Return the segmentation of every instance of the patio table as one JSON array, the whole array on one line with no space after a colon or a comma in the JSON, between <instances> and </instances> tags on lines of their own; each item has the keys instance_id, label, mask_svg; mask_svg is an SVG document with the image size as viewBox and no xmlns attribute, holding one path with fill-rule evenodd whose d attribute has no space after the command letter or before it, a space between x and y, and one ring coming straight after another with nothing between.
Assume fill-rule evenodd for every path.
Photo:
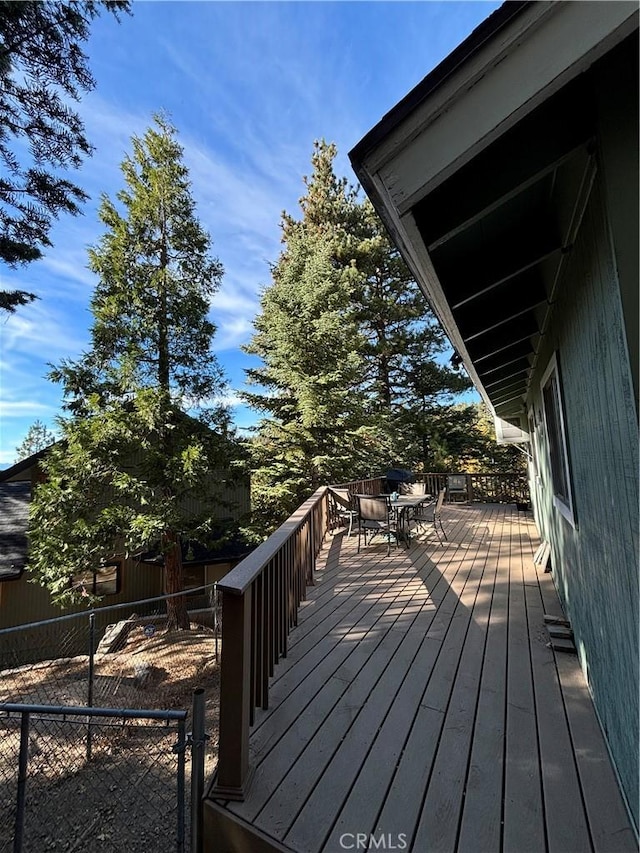
<instances>
[{"instance_id":1,"label":"patio table","mask_svg":"<svg viewBox=\"0 0 640 853\"><path fill-rule=\"evenodd\" d=\"M410 532L411 510L422 505L429 505L434 503L434 497L425 493L421 495L400 495L390 500L391 507L395 514L397 527L398 531L407 542L410 538Z\"/></svg>"}]
</instances>

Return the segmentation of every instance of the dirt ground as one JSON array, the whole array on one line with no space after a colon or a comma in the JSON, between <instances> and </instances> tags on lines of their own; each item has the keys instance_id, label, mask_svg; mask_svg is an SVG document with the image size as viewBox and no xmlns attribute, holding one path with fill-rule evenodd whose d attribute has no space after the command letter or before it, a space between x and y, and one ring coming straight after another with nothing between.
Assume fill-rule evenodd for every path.
<instances>
[{"instance_id":1,"label":"dirt ground","mask_svg":"<svg viewBox=\"0 0 640 853\"><path fill-rule=\"evenodd\" d=\"M124 853L160 853L177 849L177 728L154 722L96 719L91 726L91 761L87 761L88 717L33 716L31 721L23 852L32 853L43 851L116 851ZM190 710L195 688L205 689L207 742L205 752L205 780L215 770L218 736L220 646L210 628L195 625L190 632L156 632L148 637L142 625L132 628L121 650L96 656L92 705L98 707ZM75 707L88 704L88 656L46 661L0 673L0 701ZM20 727L19 716L0 716L0 852L13 847ZM185 792L186 851L188 846L190 774L190 749L186 751Z\"/></svg>"}]
</instances>

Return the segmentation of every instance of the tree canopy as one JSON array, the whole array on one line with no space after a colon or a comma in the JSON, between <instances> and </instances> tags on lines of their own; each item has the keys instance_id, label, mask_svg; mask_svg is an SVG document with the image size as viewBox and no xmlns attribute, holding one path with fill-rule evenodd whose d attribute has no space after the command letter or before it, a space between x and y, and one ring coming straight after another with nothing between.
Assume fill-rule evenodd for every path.
<instances>
[{"instance_id":1,"label":"tree canopy","mask_svg":"<svg viewBox=\"0 0 640 853\"><path fill-rule=\"evenodd\" d=\"M470 384L466 377L434 359L445 350L446 341L416 284L369 202L360 200L356 189L334 173L336 146L319 140L314 146L311 175L304 178L305 194L300 200L301 218L284 213L281 224L283 249L271 272L272 282L262 293L260 312L254 323L255 333L246 351L260 357L263 365L248 371L248 380L256 388L245 395L247 402L263 414L251 444L254 458L252 494L258 525L265 533L297 506L317 485L378 473L399 458L412 467L421 463L428 417Z\"/></svg>"},{"instance_id":2,"label":"tree canopy","mask_svg":"<svg viewBox=\"0 0 640 853\"><path fill-rule=\"evenodd\" d=\"M25 437L16 450L16 456L15 461L18 462L29 457L51 445L55 440L55 434L47 428L41 420L37 419L29 428Z\"/></svg>"},{"instance_id":3,"label":"tree canopy","mask_svg":"<svg viewBox=\"0 0 640 853\"><path fill-rule=\"evenodd\" d=\"M31 519L31 569L61 603L77 597L69 579L117 553L136 554L155 546L163 551L168 592L179 593L183 587L181 540L185 536L207 543L226 482L219 472L227 467L233 448L228 413L222 402L226 386L223 374L211 348L215 327L209 318L210 299L220 285L224 268L211 253L211 238L198 221L188 175L174 129L165 117L158 116L142 138L132 137L133 153L122 162L124 186L114 201L103 195L99 214L106 229L99 243L89 252L90 268L100 277L91 302L93 318L91 347L78 362L63 362L50 373L53 380L63 384L68 415L59 422L63 438L43 462L48 479L35 490ZM168 602L169 627L189 627L183 596Z\"/></svg>"},{"instance_id":4,"label":"tree canopy","mask_svg":"<svg viewBox=\"0 0 640 853\"><path fill-rule=\"evenodd\" d=\"M78 214L87 194L68 177L69 170L77 169L92 149L79 116L69 105L96 85L81 46L89 37L91 23L104 9L116 16L131 9L128 0L92 0L23 2L0 3L0 160L3 166L0 181L0 260L13 267L36 260L50 243L48 235L53 219L63 213ZM0 308L10 312L34 299L34 294L19 290L0 292Z\"/></svg>"}]
</instances>

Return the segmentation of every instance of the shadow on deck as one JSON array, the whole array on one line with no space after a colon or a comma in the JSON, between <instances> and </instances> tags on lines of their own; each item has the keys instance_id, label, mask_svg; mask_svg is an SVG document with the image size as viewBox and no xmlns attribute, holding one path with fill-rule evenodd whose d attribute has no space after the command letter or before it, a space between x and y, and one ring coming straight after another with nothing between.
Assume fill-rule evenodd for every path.
<instances>
[{"instance_id":1,"label":"shadow on deck","mask_svg":"<svg viewBox=\"0 0 640 853\"><path fill-rule=\"evenodd\" d=\"M251 763L255 772L244 802L207 799L205 806L205 849L218 852L290 850L299 853L337 853L370 849L483 853L535 851L619 853L638 849L576 656L551 650L543 614L562 615L550 574L537 573L532 558L539 542L532 518L506 505L449 505L443 515L449 541L441 545L430 535L386 555L386 545L378 540L356 553L357 537L339 533L329 540L318 561L316 584L301 607L298 627L292 632L287 657L275 668L268 711L257 711L250 742Z\"/></svg>"}]
</instances>

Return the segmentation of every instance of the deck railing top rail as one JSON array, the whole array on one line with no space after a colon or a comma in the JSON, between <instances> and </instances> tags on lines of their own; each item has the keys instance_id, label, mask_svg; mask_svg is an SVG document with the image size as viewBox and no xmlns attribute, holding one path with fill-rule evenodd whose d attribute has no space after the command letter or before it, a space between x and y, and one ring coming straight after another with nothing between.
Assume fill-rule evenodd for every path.
<instances>
[{"instance_id":1,"label":"deck railing top rail","mask_svg":"<svg viewBox=\"0 0 640 853\"><path fill-rule=\"evenodd\" d=\"M310 497L272 534L246 557L218 583L218 588L233 595L243 595L251 584L284 545L301 526L306 520L313 509L324 497L328 487L324 486L317 489L315 493Z\"/></svg>"},{"instance_id":2,"label":"deck railing top rail","mask_svg":"<svg viewBox=\"0 0 640 853\"><path fill-rule=\"evenodd\" d=\"M337 484L333 484L328 488L346 488L353 493L370 494L374 495L379 493L384 483L386 482L385 477L380 477L358 480Z\"/></svg>"}]
</instances>

